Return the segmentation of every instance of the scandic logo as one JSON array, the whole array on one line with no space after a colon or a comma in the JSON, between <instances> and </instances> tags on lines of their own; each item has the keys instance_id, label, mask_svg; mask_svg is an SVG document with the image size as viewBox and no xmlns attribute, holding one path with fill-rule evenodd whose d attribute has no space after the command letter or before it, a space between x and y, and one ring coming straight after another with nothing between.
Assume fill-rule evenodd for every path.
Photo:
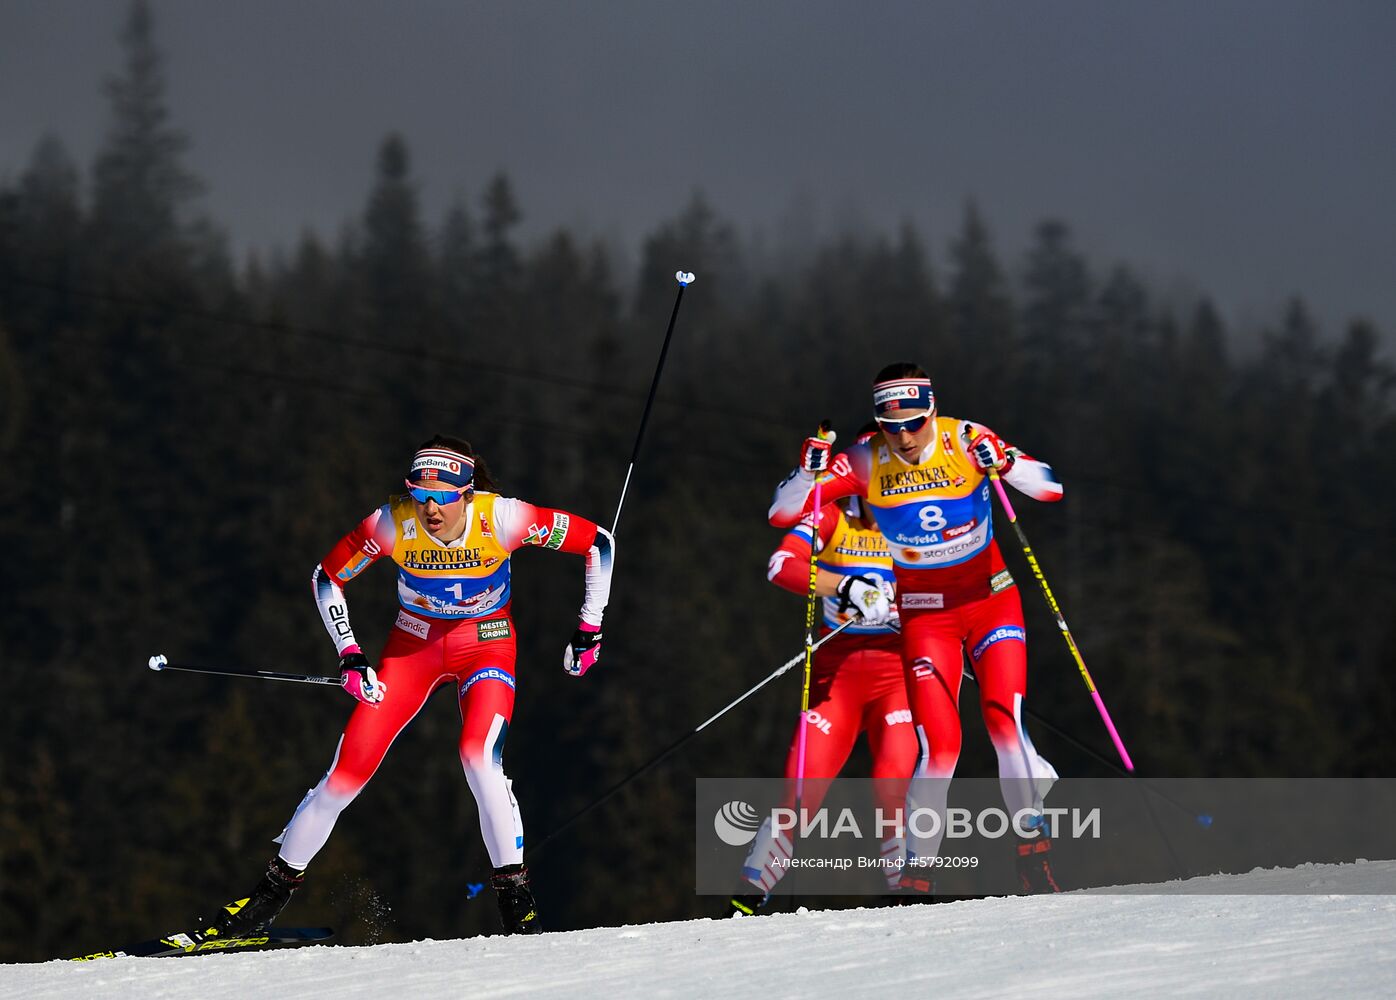
<instances>
[{"instance_id":1,"label":"scandic logo","mask_svg":"<svg viewBox=\"0 0 1396 1000\"><path fill-rule=\"evenodd\" d=\"M404 612L400 611L395 622L396 627L425 640L430 637L430 624Z\"/></svg>"}]
</instances>

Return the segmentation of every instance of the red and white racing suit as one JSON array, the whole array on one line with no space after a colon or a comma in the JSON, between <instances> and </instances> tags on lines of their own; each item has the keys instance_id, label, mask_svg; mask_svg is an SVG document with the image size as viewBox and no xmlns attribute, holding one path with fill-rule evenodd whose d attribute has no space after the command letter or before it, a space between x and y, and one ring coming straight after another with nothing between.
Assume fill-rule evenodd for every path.
<instances>
[{"instance_id":1,"label":"red and white racing suit","mask_svg":"<svg viewBox=\"0 0 1396 1000\"><path fill-rule=\"evenodd\" d=\"M916 778L907 803L912 808L932 808L943 819L948 788L962 747L958 707L964 652L968 652L979 685L981 710L996 753L1001 787L1010 815L1040 813L1042 796L1057 774L1034 750L1023 724L1023 700L1026 688L1026 636L1019 593L993 537L991 484L966 451L961 434L993 433L979 424L937 415L932 438L915 465L904 461L880 434L835 456L820 485L824 501L846 496L863 497L888 545L896 579L907 692L921 749ZM1009 446L1010 465L1002 479L1034 499L1055 502L1063 493L1049 466ZM778 486L769 516L773 525L788 526L807 514L815 475L798 470ZM930 837L908 836L908 857L935 858L945 825L941 822Z\"/></svg>"},{"instance_id":2,"label":"red and white racing suit","mask_svg":"<svg viewBox=\"0 0 1396 1000\"><path fill-rule=\"evenodd\" d=\"M568 513L477 490L466 512L467 530L450 544L437 541L418 523L411 497L397 497L371 514L336 544L313 574L313 589L322 618L340 654L356 644L341 586L384 556L397 563L400 610L376 671L386 690L379 705L358 704L350 717L328 772L306 795L280 838L282 860L303 869L326 842L340 812L356 797L377 769L391 744L441 684L455 684L462 723L458 754L478 808L482 835L494 867L522 862L523 830L517 804L503 770L503 751L515 697L516 631L510 612L510 553L526 545L586 556L585 598L579 616L589 624L600 625L609 592L613 547L610 533L589 521Z\"/></svg>"},{"instance_id":3,"label":"red and white racing suit","mask_svg":"<svg viewBox=\"0 0 1396 1000\"><path fill-rule=\"evenodd\" d=\"M889 822L900 813L918 755L903 675L899 636L884 625L862 625L856 620L817 649L812 665L809 707L793 734L785 765L786 791L780 807L791 811L795 807L800 725L806 730L802 810L813 811L820 807L829 785L846 762L860 733L867 732L872 759L875 806ZM833 503L823 507L818 530L817 566L824 571L882 580L890 593L893 579L892 565L882 534L868 521L849 517ZM770 559L768 577L774 584L800 595L808 592L813 518L811 514L788 532ZM793 845L788 834L773 835L769 818L754 840L743 867L743 877L763 892L769 892L788 869L781 863L790 857ZM838 597L823 597L821 636L844 623L851 615L840 610ZM891 885L898 879L903 839L893 835L881 845Z\"/></svg>"}]
</instances>

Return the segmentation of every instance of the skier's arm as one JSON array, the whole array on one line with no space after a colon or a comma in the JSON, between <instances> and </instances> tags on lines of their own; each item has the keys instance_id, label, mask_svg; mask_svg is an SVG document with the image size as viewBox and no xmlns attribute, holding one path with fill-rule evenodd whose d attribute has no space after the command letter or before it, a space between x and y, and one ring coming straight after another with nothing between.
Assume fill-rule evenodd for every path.
<instances>
[{"instance_id":1,"label":"skier's arm","mask_svg":"<svg viewBox=\"0 0 1396 1000\"><path fill-rule=\"evenodd\" d=\"M768 579L777 586L797 594L806 595L809 584L810 547L813 534L813 515L806 515L797 526L788 531L768 561ZM836 505L825 505L820 519L819 550L826 544L837 526L839 511ZM816 595L821 596L833 596L843 575L819 567L817 571Z\"/></svg>"},{"instance_id":2,"label":"skier's arm","mask_svg":"<svg viewBox=\"0 0 1396 1000\"><path fill-rule=\"evenodd\" d=\"M585 518L557 509L534 505L521 500L501 496L495 500L493 518L497 540L510 552L528 545L586 556L584 599L578 616L583 623L599 627L608 601L614 558L614 540L610 532Z\"/></svg>"},{"instance_id":3,"label":"skier's arm","mask_svg":"<svg viewBox=\"0 0 1396 1000\"><path fill-rule=\"evenodd\" d=\"M858 444L835 456L830 464L829 472L818 474L821 487L821 503L828 503L847 496L861 496L865 494L871 455L866 444ZM812 493L817 474L800 468L792 472L776 489L768 515L769 522L775 527L792 527L805 515L810 513L813 505Z\"/></svg>"},{"instance_id":4,"label":"skier's arm","mask_svg":"<svg viewBox=\"0 0 1396 1000\"><path fill-rule=\"evenodd\" d=\"M958 443L967 457L984 471L992 466L998 469L1000 477L1019 491L1036 500L1054 503L1063 497L1063 489L1050 465L1033 458L1025 452L1005 442L986 426L970 421L963 421Z\"/></svg>"},{"instance_id":5,"label":"skier's arm","mask_svg":"<svg viewBox=\"0 0 1396 1000\"><path fill-rule=\"evenodd\" d=\"M312 581L313 593L323 622L341 656L361 652L350 625L346 602L341 585L354 578L375 561L392 552L394 532L392 518L388 507L384 506L370 514L352 531L341 539L314 571Z\"/></svg>"},{"instance_id":6,"label":"skier's arm","mask_svg":"<svg viewBox=\"0 0 1396 1000\"><path fill-rule=\"evenodd\" d=\"M563 668L574 676L583 676L599 659L602 639L601 622L608 601L614 557L614 539L608 531L593 522L561 510L533 505L513 498L500 497L495 501L493 517L496 535L502 545L511 552L525 544L585 555L586 565L583 601L577 626L564 652Z\"/></svg>"},{"instance_id":7,"label":"skier's arm","mask_svg":"<svg viewBox=\"0 0 1396 1000\"><path fill-rule=\"evenodd\" d=\"M819 567L816 574L816 595L822 597L838 597L840 612L851 611L868 624L881 624L893 615L892 602L894 595L891 585L872 576L839 573ZM807 595L809 584L810 547L813 538L813 515L809 515L785 536L780 547L773 553L768 568L768 579L784 589ZM837 526L839 511L835 505L823 508L818 543L820 550L827 545Z\"/></svg>"}]
</instances>

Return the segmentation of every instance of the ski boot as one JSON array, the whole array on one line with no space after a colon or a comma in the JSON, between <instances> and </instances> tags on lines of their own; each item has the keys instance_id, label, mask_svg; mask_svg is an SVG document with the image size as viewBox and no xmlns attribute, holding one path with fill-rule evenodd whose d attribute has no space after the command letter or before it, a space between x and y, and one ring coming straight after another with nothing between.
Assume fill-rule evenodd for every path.
<instances>
[{"instance_id":1,"label":"ski boot","mask_svg":"<svg viewBox=\"0 0 1396 1000\"><path fill-rule=\"evenodd\" d=\"M916 872L903 872L894 885L889 885L889 894L881 899L881 905L900 906L938 902L942 901L936 894L935 881L919 873L927 869L921 869Z\"/></svg>"},{"instance_id":2,"label":"ski boot","mask_svg":"<svg viewBox=\"0 0 1396 1000\"><path fill-rule=\"evenodd\" d=\"M522 863L496 868L490 880L491 887L496 891L502 926L506 934L537 934L542 930L537 914L536 903L530 887L527 869Z\"/></svg>"},{"instance_id":3,"label":"ski boot","mask_svg":"<svg viewBox=\"0 0 1396 1000\"><path fill-rule=\"evenodd\" d=\"M1062 891L1052 872L1049 857L1052 842L1044 833L1036 838L1020 840L1017 846L1016 866L1020 894L1041 894L1058 893Z\"/></svg>"},{"instance_id":4,"label":"ski boot","mask_svg":"<svg viewBox=\"0 0 1396 1000\"><path fill-rule=\"evenodd\" d=\"M727 915L733 917L753 916L764 909L768 903L770 898L769 893L761 892L757 886L743 880L734 894L728 900Z\"/></svg>"},{"instance_id":5,"label":"ski boot","mask_svg":"<svg viewBox=\"0 0 1396 1000\"><path fill-rule=\"evenodd\" d=\"M237 938L251 936L265 929L286 906L294 892L304 882L305 872L292 867L277 856L269 863L266 873L249 897L233 901L225 905L213 921L197 935L202 940Z\"/></svg>"}]
</instances>

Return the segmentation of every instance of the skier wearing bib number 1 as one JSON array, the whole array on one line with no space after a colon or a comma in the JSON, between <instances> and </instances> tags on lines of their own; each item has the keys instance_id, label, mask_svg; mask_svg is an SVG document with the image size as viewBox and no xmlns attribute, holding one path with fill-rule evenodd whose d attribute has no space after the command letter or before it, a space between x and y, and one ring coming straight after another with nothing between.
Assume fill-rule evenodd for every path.
<instances>
[{"instance_id":1,"label":"skier wearing bib number 1","mask_svg":"<svg viewBox=\"0 0 1396 1000\"><path fill-rule=\"evenodd\" d=\"M981 710L997 757L1001 791L1015 829L1018 884L1023 892L1059 892L1049 861L1050 839L1043 824L1042 799L1057 773L1034 749L1023 722L1027 667L1025 630L1019 593L993 536L990 469L1022 493L1041 501L1059 501L1063 492L1050 467L1009 445L982 424L938 414L930 380L922 368L906 362L886 366L874 379L872 404L882 434L831 457L829 444L816 437L805 441L800 466L778 486L768 517L774 526L790 526L808 513L816 476L820 476L823 503L850 495L864 498L886 541L894 566L902 631L902 661L921 754L908 799L908 809L931 809L943 822L909 826L903 889L932 891L929 865L940 853L949 784L962 749L958 704L965 651L979 685Z\"/></svg>"},{"instance_id":2,"label":"skier wearing bib number 1","mask_svg":"<svg viewBox=\"0 0 1396 1000\"><path fill-rule=\"evenodd\" d=\"M481 832L495 871L491 879L506 933L536 933L541 928L523 860L523 830L518 806L503 768L503 752L515 698L516 634L510 611L510 555L522 546L534 546L585 556L585 587L576 631L563 653L563 669L580 677L599 659L602 617L608 598L614 551L612 536L604 528L572 514L496 494L485 467L467 441L439 435L418 448L406 473L406 492L373 512L335 545L313 574L313 591L323 622L336 646L344 689L357 702L326 775L305 796L278 840L282 848L249 898L228 904L201 934L202 939L240 937L264 928L277 916L303 881L307 866L326 842L339 815L368 783L391 745L441 684L456 687L462 724L458 747L461 764L478 809ZM383 556L398 564L398 615L376 671L355 639L341 587Z\"/></svg>"}]
</instances>

